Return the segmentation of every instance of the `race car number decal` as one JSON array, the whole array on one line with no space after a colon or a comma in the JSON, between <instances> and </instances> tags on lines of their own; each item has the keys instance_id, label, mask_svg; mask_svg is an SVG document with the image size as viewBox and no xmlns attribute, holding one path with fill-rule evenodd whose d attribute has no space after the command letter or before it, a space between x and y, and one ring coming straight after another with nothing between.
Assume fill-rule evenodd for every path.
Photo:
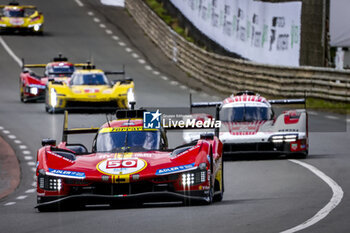
<instances>
[{"instance_id":1,"label":"race car number decal","mask_svg":"<svg viewBox=\"0 0 350 233\"><path fill-rule=\"evenodd\" d=\"M108 159L101 162L97 164L97 170L104 174L111 175L120 175L133 174L141 171L147 166L147 162L145 160L137 158L126 158L122 159Z\"/></svg>"},{"instance_id":2,"label":"race car number decal","mask_svg":"<svg viewBox=\"0 0 350 233\"><path fill-rule=\"evenodd\" d=\"M124 167L129 168L133 168L137 167L137 159L132 159L134 160L129 159L131 160L122 160L124 161L117 160L113 160L107 161L107 163L106 168L110 169L115 168L120 168Z\"/></svg>"},{"instance_id":3,"label":"race car number decal","mask_svg":"<svg viewBox=\"0 0 350 233\"><path fill-rule=\"evenodd\" d=\"M10 23L13 25L20 26L18 25L23 25L24 24L24 20L22 19L12 18L11 20L10 18Z\"/></svg>"},{"instance_id":4,"label":"race car number decal","mask_svg":"<svg viewBox=\"0 0 350 233\"><path fill-rule=\"evenodd\" d=\"M84 92L87 93L97 93L101 90L93 88L92 88L88 88L84 89Z\"/></svg>"}]
</instances>

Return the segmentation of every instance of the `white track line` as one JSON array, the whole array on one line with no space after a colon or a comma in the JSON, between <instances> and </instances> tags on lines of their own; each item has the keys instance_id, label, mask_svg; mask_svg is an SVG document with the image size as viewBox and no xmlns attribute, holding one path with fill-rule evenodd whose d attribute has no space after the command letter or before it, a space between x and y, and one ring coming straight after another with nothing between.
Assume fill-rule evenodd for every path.
<instances>
[{"instance_id":1,"label":"white track line","mask_svg":"<svg viewBox=\"0 0 350 233\"><path fill-rule=\"evenodd\" d=\"M75 0L75 1L78 5L79 7L83 7L85 5L79 0Z\"/></svg>"},{"instance_id":2,"label":"white track line","mask_svg":"<svg viewBox=\"0 0 350 233\"><path fill-rule=\"evenodd\" d=\"M168 77L164 76L161 76L162 79L166 81L168 80Z\"/></svg>"},{"instance_id":3,"label":"white track line","mask_svg":"<svg viewBox=\"0 0 350 233\"><path fill-rule=\"evenodd\" d=\"M182 86L181 84L180 89L185 90L187 89L187 86L183 85Z\"/></svg>"},{"instance_id":4,"label":"white track line","mask_svg":"<svg viewBox=\"0 0 350 233\"><path fill-rule=\"evenodd\" d=\"M27 150L21 152L26 155L32 154L31 153L31 152Z\"/></svg>"},{"instance_id":5,"label":"white track line","mask_svg":"<svg viewBox=\"0 0 350 233\"><path fill-rule=\"evenodd\" d=\"M329 119L336 120L340 119L339 118L335 116L329 115L324 116Z\"/></svg>"},{"instance_id":6,"label":"white track line","mask_svg":"<svg viewBox=\"0 0 350 233\"><path fill-rule=\"evenodd\" d=\"M141 59L138 59L138 62L141 64L145 64L146 63L145 60Z\"/></svg>"},{"instance_id":7,"label":"white track line","mask_svg":"<svg viewBox=\"0 0 350 233\"><path fill-rule=\"evenodd\" d=\"M346 119L346 122L349 123L350 123L350 119Z\"/></svg>"},{"instance_id":8,"label":"white track line","mask_svg":"<svg viewBox=\"0 0 350 233\"><path fill-rule=\"evenodd\" d=\"M3 133L6 134L10 134L10 131L6 130L3 130Z\"/></svg>"},{"instance_id":9,"label":"white track line","mask_svg":"<svg viewBox=\"0 0 350 233\"><path fill-rule=\"evenodd\" d=\"M15 199L19 200L22 200L28 197L26 196L28 195L22 195L20 196L19 196Z\"/></svg>"},{"instance_id":10,"label":"white track line","mask_svg":"<svg viewBox=\"0 0 350 233\"><path fill-rule=\"evenodd\" d=\"M93 17L94 22L99 23L100 21L100 19L95 17L94 19Z\"/></svg>"},{"instance_id":11,"label":"white track line","mask_svg":"<svg viewBox=\"0 0 350 233\"><path fill-rule=\"evenodd\" d=\"M306 112L310 115L318 115L318 113L313 111L308 111Z\"/></svg>"},{"instance_id":12,"label":"white track line","mask_svg":"<svg viewBox=\"0 0 350 233\"><path fill-rule=\"evenodd\" d=\"M28 148L27 147L26 145L25 145L19 145L19 148L23 150Z\"/></svg>"},{"instance_id":13,"label":"white track line","mask_svg":"<svg viewBox=\"0 0 350 233\"><path fill-rule=\"evenodd\" d=\"M160 72L158 71L153 71L153 74L156 75L160 75Z\"/></svg>"},{"instance_id":14,"label":"white track line","mask_svg":"<svg viewBox=\"0 0 350 233\"><path fill-rule=\"evenodd\" d=\"M147 64L144 68L147 70L150 70L148 71L152 70L152 67L148 65Z\"/></svg>"},{"instance_id":15,"label":"white track line","mask_svg":"<svg viewBox=\"0 0 350 233\"><path fill-rule=\"evenodd\" d=\"M105 30L106 34L110 35L113 34L112 30L107 29Z\"/></svg>"},{"instance_id":16,"label":"white track line","mask_svg":"<svg viewBox=\"0 0 350 233\"><path fill-rule=\"evenodd\" d=\"M3 130L5 128L2 126L0 126L0 130Z\"/></svg>"},{"instance_id":17,"label":"white track line","mask_svg":"<svg viewBox=\"0 0 350 233\"><path fill-rule=\"evenodd\" d=\"M328 203L327 205L326 205L312 217L304 222L290 229L284 231L281 233L291 233L299 231L309 227L315 224L327 216L341 201L343 197L344 193L341 187L332 179L324 173L315 167L307 163L296 160L289 159L291 160L288 160L306 168L324 181L331 188L333 193L332 197Z\"/></svg>"},{"instance_id":18,"label":"white track line","mask_svg":"<svg viewBox=\"0 0 350 233\"><path fill-rule=\"evenodd\" d=\"M125 51L129 53L132 52L132 49L128 47L124 49L126 50Z\"/></svg>"},{"instance_id":19,"label":"white track line","mask_svg":"<svg viewBox=\"0 0 350 233\"><path fill-rule=\"evenodd\" d=\"M135 53L132 53L132 57L135 58L139 58L139 55Z\"/></svg>"},{"instance_id":20,"label":"white track line","mask_svg":"<svg viewBox=\"0 0 350 233\"><path fill-rule=\"evenodd\" d=\"M22 142L19 140L15 140L13 141L17 144L21 144Z\"/></svg>"},{"instance_id":21,"label":"white track line","mask_svg":"<svg viewBox=\"0 0 350 233\"><path fill-rule=\"evenodd\" d=\"M113 37L112 35L112 39L117 40L119 40L119 37L114 35Z\"/></svg>"},{"instance_id":22,"label":"white track line","mask_svg":"<svg viewBox=\"0 0 350 233\"><path fill-rule=\"evenodd\" d=\"M90 16L93 16L95 14L91 11L90 10L87 14Z\"/></svg>"},{"instance_id":23,"label":"white track line","mask_svg":"<svg viewBox=\"0 0 350 233\"><path fill-rule=\"evenodd\" d=\"M123 42L119 42L118 44L123 47L127 45Z\"/></svg>"},{"instance_id":24,"label":"white track line","mask_svg":"<svg viewBox=\"0 0 350 233\"><path fill-rule=\"evenodd\" d=\"M35 189L29 189L24 192L26 193L33 193L37 190Z\"/></svg>"},{"instance_id":25,"label":"white track line","mask_svg":"<svg viewBox=\"0 0 350 233\"><path fill-rule=\"evenodd\" d=\"M31 162L27 162L27 165L31 166L35 166L37 164L35 162L29 161Z\"/></svg>"},{"instance_id":26,"label":"white track line","mask_svg":"<svg viewBox=\"0 0 350 233\"><path fill-rule=\"evenodd\" d=\"M31 156L24 156L24 159L27 160L32 160L34 158Z\"/></svg>"},{"instance_id":27,"label":"white track line","mask_svg":"<svg viewBox=\"0 0 350 233\"><path fill-rule=\"evenodd\" d=\"M8 206L15 205L17 203L15 202L8 202L4 204L4 206Z\"/></svg>"},{"instance_id":28,"label":"white track line","mask_svg":"<svg viewBox=\"0 0 350 233\"><path fill-rule=\"evenodd\" d=\"M8 45L6 43L3 39L4 38L0 37L0 43L4 48L7 52L21 68L22 66L22 62L20 58L18 58Z\"/></svg>"},{"instance_id":29,"label":"white track line","mask_svg":"<svg viewBox=\"0 0 350 233\"><path fill-rule=\"evenodd\" d=\"M106 28L106 26L107 25L103 24L98 25L102 28Z\"/></svg>"},{"instance_id":30,"label":"white track line","mask_svg":"<svg viewBox=\"0 0 350 233\"><path fill-rule=\"evenodd\" d=\"M171 81L170 84L175 86L179 84L179 82L175 81Z\"/></svg>"},{"instance_id":31,"label":"white track line","mask_svg":"<svg viewBox=\"0 0 350 233\"><path fill-rule=\"evenodd\" d=\"M14 135L9 135L7 136L11 139L15 139L17 137Z\"/></svg>"}]
</instances>

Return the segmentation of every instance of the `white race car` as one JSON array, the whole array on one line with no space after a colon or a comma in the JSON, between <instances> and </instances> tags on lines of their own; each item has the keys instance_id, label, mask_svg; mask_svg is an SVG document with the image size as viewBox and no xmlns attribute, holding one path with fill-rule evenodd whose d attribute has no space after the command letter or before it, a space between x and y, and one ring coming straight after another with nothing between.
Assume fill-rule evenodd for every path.
<instances>
[{"instance_id":1,"label":"white race car","mask_svg":"<svg viewBox=\"0 0 350 233\"><path fill-rule=\"evenodd\" d=\"M271 105L276 104L305 104L305 99L269 100L252 92L246 91L228 97L222 102L211 102L191 103L191 107L204 108L202 107L218 106L220 109L220 118L221 122L220 133L220 139L224 144L224 156L228 156L238 154L270 154L291 155L292 157L305 158L308 154L308 117L305 109L286 110L277 117ZM188 142L196 139L200 136L198 132L184 132L184 141ZM192 114L198 120L198 114Z\"/></svg>"}]
</instances>

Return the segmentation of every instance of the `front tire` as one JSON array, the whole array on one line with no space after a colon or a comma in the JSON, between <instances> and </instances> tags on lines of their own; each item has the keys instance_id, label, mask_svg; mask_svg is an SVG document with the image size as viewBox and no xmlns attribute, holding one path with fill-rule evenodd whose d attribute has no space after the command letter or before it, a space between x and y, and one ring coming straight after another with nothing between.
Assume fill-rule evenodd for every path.
<instances>
[{"instance_id":1,"label":"front tire","mask_svg":"<svg viewBox=\"0 0 350 233\"><path fill-rule=\"evenodd\" d=\"M221 177L221 183L220 185L220 181L216 180L215 183L215 187L217 191L217 188L220 192L215 194L213 200L214 202L218 202L222 201L223 197L224 189L224 165L222 161Z\"/></svg>"}]
</instances>

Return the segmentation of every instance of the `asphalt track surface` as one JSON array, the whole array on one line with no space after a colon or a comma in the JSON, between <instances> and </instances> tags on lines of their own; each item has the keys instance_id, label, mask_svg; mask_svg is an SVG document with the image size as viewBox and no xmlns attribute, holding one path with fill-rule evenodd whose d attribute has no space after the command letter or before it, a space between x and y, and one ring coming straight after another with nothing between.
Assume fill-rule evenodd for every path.
<instances>
[{"instance_id":1,"label":"asphalt track surface","mask_svg":"<svg viewBox=\"0 0 350 233\"><path fill-rule=\"evenodd\" d=\"M311 218L329 202L333 194L331 188L320 178L304 167L285 159L257 159L225 161L225 192L223 201L209 206L149 205L139 208L127 207L112 209L107 207L91 208L75 211L40 213L35 210L36 198L33 180L36 151L40 146L41 139L50 137L60 140L63 120L62 114L53 115L45 114L43 103L32 103L24 104L19 101L18 77L21 69L1 46L0 49L0 135L12 146L19 160L21 169L21 182L16 191L0 200L0 232L8 233L17 232L77 232L236 232L280 232L294 227ZM79 6L76 1L65 0L57 1L43 1L30 1L44 12L46 21L44 37L31 36L7 35L1 37L19 58L24 57L29 63L40 63L48 61L60 51L74 61L79 62L91 58L100 68L111 70L120 69L122 64L126 65L127 75L135 79L137 106L186 106L190 89L197 82L190 80L162 55L156 47L143 34L124 10L117 8L104 8L96 1L83 1L84 7ZM344 190L344 196L338 206L323 219L303 231L306 232L348 232L350 225L348 218L350 211L350 201L347 194L350 190L349 147L350 136L346 128L345 120L341 121L338 116L317 112L311 112L310 119L313 130L310 135L310 156L303 161L316 167L334 180ZM100 126L105 120L105 114L72 114L69 119L69 125L73 127ZM212 96L221 94L198 90L194 92L194 100L217 100ZM88 146L91 141L89 137L71 138L76 141L81 141ZM336 127L338 132L328 132Z\"/></svg>"}]
</instances>

